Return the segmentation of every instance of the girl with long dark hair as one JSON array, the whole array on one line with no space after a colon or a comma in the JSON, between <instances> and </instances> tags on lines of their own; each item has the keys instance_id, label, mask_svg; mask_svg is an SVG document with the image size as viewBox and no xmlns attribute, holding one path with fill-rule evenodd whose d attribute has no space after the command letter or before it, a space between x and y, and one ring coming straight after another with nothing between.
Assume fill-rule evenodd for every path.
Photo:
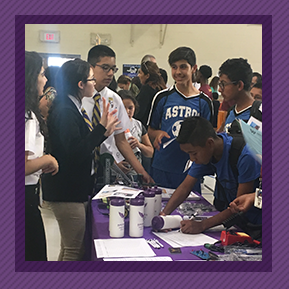
<instances>
[{"instance_id":1,"label":"girl with long dark hair","mask_svg":"<svg viewBox=\"0 0 289 289\"><path fill-rule=\"evenodd\" d=\"M135 116L135 118L141 121L143 125L147 128L147 122L149 113L151 106L152 100L156 93L166 88L166 86L158 68L157 64L151 61L148 61L141 63L141 66L139 70L138 76L142 84L140 91L136 98L138 102L140 107L139 111Z\"/></svg>"},{"instance_id":2,"label":"girl with long dark hair","mask_svg":"<svg viewBox=\"0 0 289 289\"><path fill-rule=\"evenodd\" d=\"M94 91L95 79L89 63L76 58L75 60L64 63L57 74L56 88L57 94L52 104L47 121L49 136L47 148L51 153L58 160L60 169L58 174L54 176L50 175L46 175L43 179L43 197L45 201L52 210L58 222L61 236L61 250L58 259L60 261L73 261L82 260L85 251L84 242L84 236L86 224L86 212L89 195L92 195L95 176L93 168L94 150L112 133L119 128L115 128L119 123L118 119L114 116L116 110L109 113L109 106L103 98L103 112L99 124L94 127L85 116L82 105L82 97L92 97Z\"/></svg>"},{"instance_id":3,"label":"girl with long dark hair","mask_svg":"<svg viewBox=\"0 0 289 289\"><path fill-rule=\"evenodd\" d=\"M39 180L41 173L52 173L54 176L58 171L58 164L55 158L50 155L43 155L44 145L44 138L47 134L45 123L41 116L38 105L40 96L42 95L44 86L47 80L44 74L44 69L42 65L42 58L35 52L25 52L25 257L26 261L47 261L46 242L45 233L42 219L40 211L38 207L39 203Z\"/></svg>"}]
</instances>

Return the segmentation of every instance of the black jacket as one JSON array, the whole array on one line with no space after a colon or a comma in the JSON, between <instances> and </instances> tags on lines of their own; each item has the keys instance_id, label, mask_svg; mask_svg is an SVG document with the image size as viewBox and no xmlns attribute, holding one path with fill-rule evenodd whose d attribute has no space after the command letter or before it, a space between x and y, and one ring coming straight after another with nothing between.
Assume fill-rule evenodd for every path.
<instances>
[{"instance_id":1,"label":"black jacket","mask_svg":"<svg viewBox=\"0 0 289 289\"><path fill-rule=\"evenodd\" d=\"M90 131L82 116L72 101L68 97L64 102L55 104L48 118L48 126L49 138L47 148L49 153L57 159L59 166L59 171L56 175L46 174L43 175L43 199L48 201L63 202L82 202L87 201L88 197L92 192L94 180L91 176L93 153L94 148L102 143L106 138L104 134L106 130L100 123L93 131Z\"/></svg>"}]
</instances>

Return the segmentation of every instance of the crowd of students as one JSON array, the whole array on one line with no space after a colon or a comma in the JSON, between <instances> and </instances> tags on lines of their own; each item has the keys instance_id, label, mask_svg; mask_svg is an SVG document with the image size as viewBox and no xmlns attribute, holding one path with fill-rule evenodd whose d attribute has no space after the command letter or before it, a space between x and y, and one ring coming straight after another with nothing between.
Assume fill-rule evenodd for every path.
<instances>
[{"instance_id":1,"label":"crowd of students","mask_svg":"<svg viewBox=\"0 0 289 289\"><path fill-rule=\"evenodd\" d=\"M84 253L85 218L89 196L97 194L97 181L101 176L99 165L99 158L102 153L109 152L114 158L116 163L126 174L141 175L144 182L177 189L161 213L169 214L186 199L192 189L201 193L200 184L204 175L216 175L217 183L214 203L220 212L215 217L199 222L191 220L182 221L182 233L198 233L219 224L234 213L240 210L246 211L246 222L257 224L262 223L261 210L249 206L260 175L260 166L251 154L246 144L242 145L236 164L237 173L230 163L230 152L234 144L235 126L235 119L249 120L254 106L262 118L262 104L259 100L262 95L261 75L254 76L250 65L244 58L228 59L220 66L218 75L208 85L208 80L212 75L212 69L206 64L197 69L196 55L190 47L178 47L169 54L168 59L174 84L167 88L167 74L157 66L156 59L151 55L147 55L142 59L138 77L131 79L126 76L119 77L117 82L121 90L116 92L108 88L117 71L115 51L104 45L98 45L91 48L86 61L76 59L64 63L54 76L50 75L51 81L44 93L44 87L47 81L40 56L35 52L25 52L25 192L26 260L47 260L45 234L39 208L39 181L41 173L43 198L54 214L58 222L61 236L61 249L58 260L63 261L82 260ZM217 127L217 117L219 92L224 102L234 104L228 111L222 127ZM127 139L125 135L128 129L132 135Z\"/></svg>"}]
</instances>

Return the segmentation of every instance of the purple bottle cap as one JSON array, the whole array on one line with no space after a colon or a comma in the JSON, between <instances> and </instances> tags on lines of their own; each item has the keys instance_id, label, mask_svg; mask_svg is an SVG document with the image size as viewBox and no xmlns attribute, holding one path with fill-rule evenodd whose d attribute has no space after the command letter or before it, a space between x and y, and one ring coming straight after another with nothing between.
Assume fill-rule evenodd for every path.
<instances>
[{"instance_id":1,"label":"purple bottle cap","mask_svg":"<svg viewBox=\"0 0 289 289\"><path fill-rule=\"evenodd\" d=\"M124 206L124 203L125 205L124 199L120 198L115 198L110 201L110 205L115 206Z\"/></svg>"},{"instance_id":2,"label":"purple bottle cap","mask_svg":"<svg viewBox=\"0 0 289 289\"><path fill-rule=\"evenodd\" d=\"M162 189L155 187L155 194L159 194L157 195L162 194Z\"/></svg>"},{"instance_id":3,"label":"purple bottle cap","mask_svg":"<svg viewBox=\"0 0 289 289\"><path fill-rule=\"evenodd\" d=\"M146 190L144 193L144 197L147 198L147 197L150 198L154 198L155 196L155 192L154 192L150 190Z\"/></svg>"},{"instance_id":4,"label":"purple bottle cap","mask_svg":"<svg viewBox=\"0 0 289 289\"><path fill-rule=\"evenodd\" d=\"M144 195L142 191L140 194L135 197L143 200L144 200Z\"/></svg>"},{"instance_id":5,"label":"purple bottle cap","mask_svg":"<svg viewBox=\"0 0 289 289\"><path fill-rule=\"evenodd\" d=\"M144 204L144 199L140 198L136 198L134 199L130 199L130 205L137 206L143 206Z\"/></svg>"},{"instance_id":6,"label":"purple bottle cap","mask_svg":"<svg viewBox=\"0 0 289 289\"><path fill-rule=\"evenodd\" d=\"M163 228L164 224L164 219L160 216L155 216L152 220L152 229L157 230L159 230Z\"/></svg>"}]
</instances>

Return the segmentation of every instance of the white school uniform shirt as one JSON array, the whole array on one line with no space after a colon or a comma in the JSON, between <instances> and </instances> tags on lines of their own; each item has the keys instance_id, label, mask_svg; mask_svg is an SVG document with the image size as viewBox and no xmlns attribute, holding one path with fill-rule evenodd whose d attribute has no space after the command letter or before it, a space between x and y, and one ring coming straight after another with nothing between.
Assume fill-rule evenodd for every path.
<instances>
[{"instance_id":1,"label":"white school uniform shirt","mask_svg":"<svg viewBox=\"0 0 289 289\"><path fill-rule=\"evenodd\" d=\"M42 156L43 156L44 144L44 136L41 134L40 129L39 123L34 113L32 111L31 114L32 119L27 119L28 115L26 113L25 116L25 152L29 151L28 152L28 160L30 160L38 158ZM37 184L40 176L42 172L42 170L33 173L27 176L25 176L25 185L33 185Z\"/></svg>"},{"instance_id":2,"label":"white school uniform shirt","mask_svg":"<svg viewBox=\"0 0 289 289\"><path fill-rule=\"evenodd\" d=\"M117 109L116 115L121 123L117 126L123 129L116 131L109 136L100 146L100 154L107 152L113 155L114 158L117 163L125 159L118 150L115 142L114 135L124 132L128 127L131 131L131 123L128 116L125 108L122 101L121 97L116 93L107 87L106 87L99 91L101 98L99 102L101 114L102 112L102 107L103 103L102 98L103 96L106 100L106 104L110 104L109 112L110 111ZM82 100L82 105L86 111L90 120L92 120L94 101L93 97L84 97ZM98 92L95 89L94 94Z\"/></svg>"}]
</instances>

